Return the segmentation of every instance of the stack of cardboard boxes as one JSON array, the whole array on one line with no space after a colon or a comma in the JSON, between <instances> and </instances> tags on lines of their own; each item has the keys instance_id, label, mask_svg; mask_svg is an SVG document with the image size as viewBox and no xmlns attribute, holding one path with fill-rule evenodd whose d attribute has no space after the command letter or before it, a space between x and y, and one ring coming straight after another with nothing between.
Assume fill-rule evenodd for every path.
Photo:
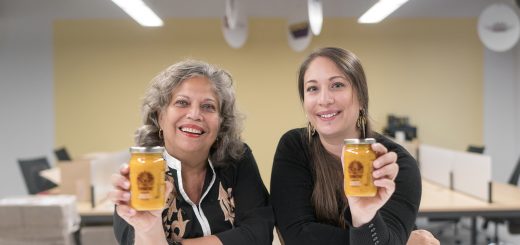
<instances>
[{"instance_id":1,"label":"stack of cardboard boxes","mask_svg":"<svg viewBox=\"0 0 520 245\"><path fill-rule=\"evenodd\" d=\"M79 229L80 219L76 209L76 200L74 196L66 195L55 195L51 196L43 195L41 196L33 196L15 197L0 199L0 244L19 245L37 244L46 245L65 245L74 244L73 234Z\"/></svg>"}]
</instances>

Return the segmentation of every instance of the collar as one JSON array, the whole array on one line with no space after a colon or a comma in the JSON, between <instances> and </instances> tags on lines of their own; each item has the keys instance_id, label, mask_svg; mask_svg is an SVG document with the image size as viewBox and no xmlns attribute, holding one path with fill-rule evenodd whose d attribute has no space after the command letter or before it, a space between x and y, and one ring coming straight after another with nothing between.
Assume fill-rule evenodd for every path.
<instances>
[{"instance_id":1,"label":"collar","mask_svg":"<svg viewBox=\"0 0 520 245\"><path fill-rule=\"evenodd\" d=\"M169 167L179 172L181 172L182 168L181 161L176 158L172 156L165 150L163 154L163 158L164 158L168 166ZM212 163L210 159L209 158L207 159L211 170L213 174L213 179L215 175L215 171Z\"/></svg>"}]
</instances>

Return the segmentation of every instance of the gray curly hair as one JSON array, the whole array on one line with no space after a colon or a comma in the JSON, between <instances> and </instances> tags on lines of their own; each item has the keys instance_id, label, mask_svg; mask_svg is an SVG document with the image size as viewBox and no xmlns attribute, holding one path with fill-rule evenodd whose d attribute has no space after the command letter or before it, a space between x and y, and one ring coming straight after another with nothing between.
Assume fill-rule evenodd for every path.
<instances>
[{"instance_id":1,"label":"gray curly hair","mask_svg":"<svg viewBox=\"0 0 520 245\"><path fill-rule=\"evenodd\" d=\"M185 80L195 77L206 77L213 84L213 90L216 94L219 102L220 126L216 141L212 145L209 158L214 164L223 166L226 161L239 159L245 151L245 146L241 139L243 117L236 107L235 100L235 93L231 75L226 71L215 66L202 61L192 60L185 60L172 65L157 75L151 82L150 86L146 92L141 106L143 125L136 130L135 139L136 145L141 146L164 146L164 141L159 136L159 126L158 119L159 113L163 110L170 104L172 92Z\"/></svg>"}]
</instances>

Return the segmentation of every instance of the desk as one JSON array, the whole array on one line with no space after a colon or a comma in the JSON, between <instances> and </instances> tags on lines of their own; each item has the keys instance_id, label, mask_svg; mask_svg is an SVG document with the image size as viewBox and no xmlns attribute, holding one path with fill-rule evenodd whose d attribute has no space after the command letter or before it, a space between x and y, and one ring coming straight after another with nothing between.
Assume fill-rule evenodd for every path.
<instances>
[{"instance_id":1,"label":"desk","mask_svg":"<svg viewBox=\"0 0 520 245\"><path fill-rule=\"evenodd\" d=\"M113 204L109 203L103 203L99 205L92 209L90 202L78 202L76 206L77 210L81 217L81 222L83 226L109 225L112 225L113 221L113 214L114 208Z\"/></svg>"},{"instance_id":2,"label":"desk","mask_svg":"<svg viewBox=\"0 0 520 245\"><path fill-rule=\"evenodd\" d=\"M503 217L505 218L520 217L520 188L507 184L492 182L492 203L455 191L453 191L448 188L440 186L426 180L422 180L422 198L419 210L419 216L440 218L447 217L469 217L472 219L471 226L471 244L476 244L476 219L478 216L485 217Z\"/></svg>"}]
</instances>

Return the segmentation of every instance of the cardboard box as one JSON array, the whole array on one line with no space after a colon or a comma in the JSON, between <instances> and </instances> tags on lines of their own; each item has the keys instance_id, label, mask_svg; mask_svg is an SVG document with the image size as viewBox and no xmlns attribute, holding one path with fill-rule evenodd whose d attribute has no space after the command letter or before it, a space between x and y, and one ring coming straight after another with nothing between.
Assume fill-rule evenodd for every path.
<instances>
[{"instance_id":1,"label":"cardboard box","mask_svg":"<svg viewBox=\"0 0 520 245\"><path fill-rule=\"evenodd\" d=\"M84 159L69 161L63 161L58 163L58 167L60 168L61 178L60 188L62 194L66 194L75 195L80 202L90 202L93 207L106 200L108 192L112 190L111 179L111 175L118 172L121 165L128 162L130 155L127 150L118 152L90 155L88 159Z\"/></svg>"},{"instance_id":2,"label":"cardboard box","mask_svg":"<svg viewBox=\"0 0 520 245\"><path fill-rule=\"evenodd\" d=\"M75 195L79 202L92 202L91 179L91 160L75 160L73 161L66 161L58 162L57 166L59 167L61 174L60 193L65 194L71 195Z\"/></svg>"},{"instance_id":3,"label":"cardboard box","mask_svg":"<svg viewBox=\"0 0 520 245\"><path fill-rule=\"evenodd\" d=\"M76 210L76 197L68 195L55 195L51 196L31 196L13 197L0 199L0 244L33 244L36 242L39 244L71 244L71 238L73 233L79 229L80 218Z\"/></svg>"}]
</instances>

